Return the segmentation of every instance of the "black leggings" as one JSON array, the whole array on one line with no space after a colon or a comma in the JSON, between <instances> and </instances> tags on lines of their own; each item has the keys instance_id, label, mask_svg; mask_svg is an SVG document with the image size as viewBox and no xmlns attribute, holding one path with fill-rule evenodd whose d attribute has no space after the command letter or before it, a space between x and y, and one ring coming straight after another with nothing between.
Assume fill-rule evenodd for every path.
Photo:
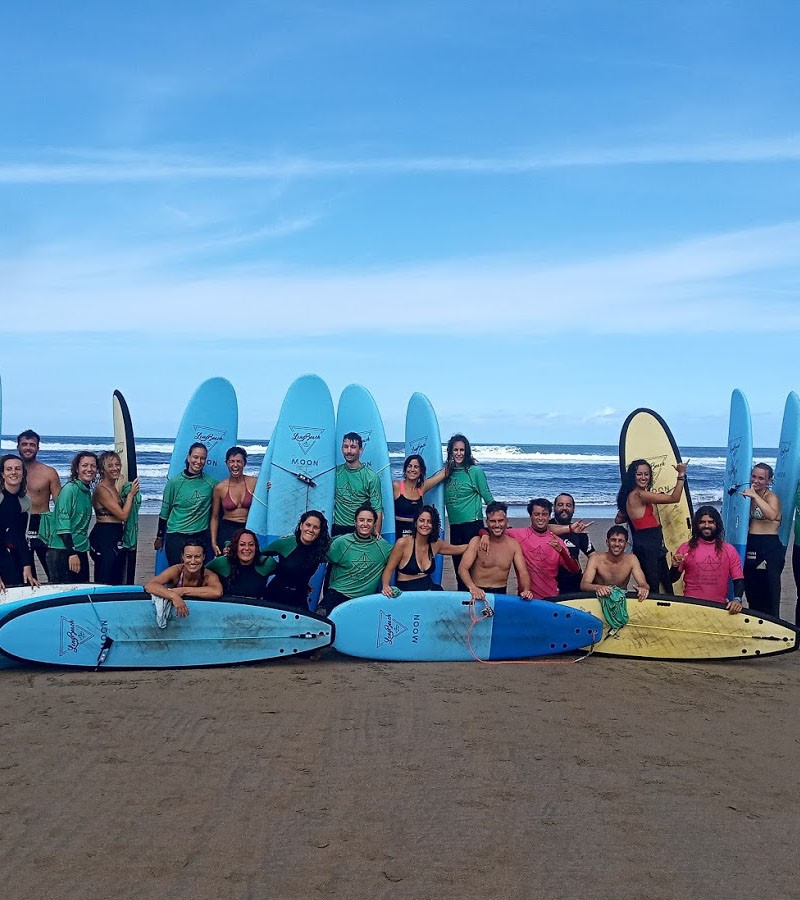
<instances>
[{"instance_id":1,"label":"black leggings","mask_svg":"<svg viewBox=\"0 0 800 900\"><path fill-rule=\"evenodd\" d=\"M125 557L122 551L122 545L123 523L107 523L101 522L95 524L89 536L90 546L90 553L95 565L94 572L96 584L120 585L124 583L124 577Z\"/></svg>"},{"instance_id":2,"label":"black leggings","mask_svg":"<svg viewBox=\"0 0 800 900\"><path fill-rule=\"evenodd\" d=\"M632 551L639 561L651 593L661 593L672 596L674 592L666 559L666 549L664 545L662 528L659 526L638 531L632 530Z\"/></svg>"},{"instance_id":3,"label":"black leggings","mask_svg":"<svg viewBox=\"0 0 800 900\"><path fill-rule=\"evenodd\" d=\"M745 593L749 608L774 617L780 617L781 575L785 560L785 550L777 534L748 534L744 571Z\"/></svg>"},{"instance_id":4,"label":"black leggings","mask_svg":"<svg viewBox=\"0 0 800 900\"><path fill-rule=\"evenodd\" d=\"M450 543L454 545L467 544L472 538L477 536L484 525L480 519L476 521L450 525ZM467 591L468 589L465 584L458 575L458 569L463 555L455 555L452 557L456 578L457 586L457 590L462 591Z\"/></svg>"},{"instance_id":5,"label":"black leggings","mask_svg":"<svg viewBox=\"0 0 800 900\"><path fill-rule=\"evenodd\" d=\"M74 554L69 551L60 549L47 549L47 562L49 573L50 583L57 584L77 584L90 582L88 553L84 552ZM78 573L73 573L69 568L69 559L71 555L78 555L80 562L80 567Z\"/></svg>"}]
</instances>

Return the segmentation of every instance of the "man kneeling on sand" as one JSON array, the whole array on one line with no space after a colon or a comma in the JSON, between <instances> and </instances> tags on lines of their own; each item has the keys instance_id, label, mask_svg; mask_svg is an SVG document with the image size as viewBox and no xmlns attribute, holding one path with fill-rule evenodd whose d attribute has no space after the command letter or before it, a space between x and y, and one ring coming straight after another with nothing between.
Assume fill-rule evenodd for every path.
<instances>
[{"instance_id":1,"label":"man kneeling on sand","mask_svg":"<svg viewBox=\"0 0 800 900\"><path fill-rule=\"evenodd\" d=\"M533 599L530 578L520 544L505 534L508 525L507 504L494 500L486 506L486 519L489 541L485 551L479 549L481 538L477 536L471 539L458 569L459 576L469 590L473 599L486 601L486 593L506 594L508 578L513 564L516 573L520 597L527 600Z\"/></svg>"},{"instance_id":2,"label":"man kneeling on sand","mask_svg":"<svg viewBox=\"0 0 800 900\"><path fill-rule=\"evenodd\" d=\"M639 600L643 602L648 596L648 584L640 564L636 556L625 552L628 541L628 532L622 525L614 525L608 531L606 537L608 552L602 553L595 552L589 558L580 584L581 590L595 593L600 597L608 597L615 586L627 591L631 576L634 580Z\"/></svg>"}]
</instances>

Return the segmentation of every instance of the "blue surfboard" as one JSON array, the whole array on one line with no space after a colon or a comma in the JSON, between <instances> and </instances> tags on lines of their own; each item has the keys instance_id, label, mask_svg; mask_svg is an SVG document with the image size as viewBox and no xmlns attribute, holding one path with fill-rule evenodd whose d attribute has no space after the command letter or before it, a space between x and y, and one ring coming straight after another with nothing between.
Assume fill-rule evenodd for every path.
<instances>
[{"instance_id":1,"label":"blue surfboard","mask_svg":"<svg viewBox=\"0 0 800 900\"><path fill-rule=\"evenodd\" d=\"M483 603L476 603L474 609L480 620L471 628L471 606L469 594L461 592L432 591L428 592L406 592L394 599L377 594L348 601L331 610L329 617L336 627L333 645L335 649L348 655L386 661L452 661L517 659L573 651L593 644L602 638L602 622L593 615L546 601L526 601L514 596L486 594L495 615L482 618Z\"/></svg>"},{"instance_id":2,"label":"blue surfboard","mask_svg":"<svg viewBox=\"0 0 800 900\"><path fill-rule=\"evenodd\" d=\"M253 493L253 501L246 522L246 527L255 532L259 539L260 547L266 544L268 531L267 520L267 512L268 506L271 463L273 448L274 430L266 448Z\"/></svg>"},{"instance_id":3,"label":"blue surfboard","mask_svg":"<svg viewBox=\"0 0 800 900\"><path fill-rule=\"evenodd\" d=\"M240 598L221 598L217 600L187 600L190 612L188 617L162 616L160 628L155 597L118 587L115 594L54 597L29 604L7 614L0 619L0 651L18 660L51 665L87 668L168 668L225 665L289 656L330 645L333 634L331 623L319 617L278 606L266 606Z\"/></svg>"},{"instance_id":4,"label":"blue surfboard","mask_svg":"<svg viewBox=\"0 0 800 900\"><path fill-rule=\"evenodd\" d=\"M441 435L437 416L430 401L424 394L417 392L412 395L408 403L405 426L405 451L406 457L416 453L420 455L425 462L428 478L439 471L443 466ZM441 519L441 531L439 537L444 538L445 526L444 482L441 482L424 495L424 502L436 507ZM432 577L436 584L441 584L443 559L440 553L436 558L436 568Z\"/></svg>"},{"instance_id":5,"label":"blue surfboard","mask_svg":"<svg viewBox=\"0 0 800 900\"><path fill-rule=\"evenodd\" d=\"M786 547L790 537L795 509L795 500L798 483L800 479L800 398L793 390L787 397L778 447L777 459L774 474L773 489L781 502L781 522L778 534L782 544Z\"/></svg>"},{"instance_id":6,"label":"blue surfboard","mask_svg":"<svg viewBox=\"0 0 800 900\"><path fill-rule=\"evenodd\" d=\"M188 450L192 443L199 442L207 446L208 456L204 472L218 482L228 475L225 463L225 455L228 449L237 444L238 422L238 405L234 388L227 379L216 377L204 381L193 394L182 417L174 443L167 478L172 478L184 470ZM166 554L163 549L156 554L155 573L159 573L167 567Z\"/></svg>"},{"instance_id":7,"label":"blue surfboard","mask_svg":"<svg viewBox=\"0 0 800 900\"><path fill-rule=\"evenodd\" d=\"M269 446L270 454L268 478L271 484L266 500L263 521L259 511L259 523L266 527L266 532L257 531L260 544L265 545L295 531L301 514L309 509L317 509L325 515L330 526L332 522L337 454L335 416L333 404L327 384L316 375L303 375L293 383L286 394ZM311 608L315 608L324 576L324 565L320 567L312 582Z\"/></svg>"},{"instance_id":8,"label":"blue surfboard","mask_svg":"<svg viewBox=\"0 0 800 900\"><path fill-rule=\"evenodd\" d=\"M339 400L336 423L336 447L340 449L344 433L355 432L361 435L364 445L361 462L378 474L380 479L383 511L382 537L392 545L395 541L394 505L389 453L383 423L377 406L370 392L363 385L351 384L345 388Z\"/></svg>"},{"instance_id":9,"label":"blue surfboard","mask_svg":"<svg viewBox=\"0 0 800 900\"><path fill-rule=\"evenodd\" d=\"M742 492L749 486L753 451L751 417L748 403L743 393L737 389L732 392L730 411L726 467L723 485L722 515L727 541L734 545L744 564L749 522L750 499L742 496Z\"/></svg>"}]
</instances>

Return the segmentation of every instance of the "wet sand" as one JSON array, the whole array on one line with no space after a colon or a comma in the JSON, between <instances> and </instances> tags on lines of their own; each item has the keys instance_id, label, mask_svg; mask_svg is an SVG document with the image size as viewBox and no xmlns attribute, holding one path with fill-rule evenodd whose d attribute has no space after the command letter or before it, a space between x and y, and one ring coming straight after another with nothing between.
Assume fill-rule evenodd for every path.
<instances>
[{"instance_id":1,"label":"wet sand","mask_svg":"<svg viewBox=\"0 0 800 900\"><path fill-rule=\"evenodd\" d=\"M294 659L229 669L92 673L31 669L0 672L0 852L6 897L17 898L263 898L334 896L362 898L677 898L800 897L796 876L800 680L797 655L713 664L641 662L601 658L516 665L370 663L330 654L317 663ZM143 519L140 576L151 570L152 556L145 548L155 520ZM592 534L601 537L609 523L596 523ZM790 614L790 573L783 613Z\"/></svg>"}]
</instances>

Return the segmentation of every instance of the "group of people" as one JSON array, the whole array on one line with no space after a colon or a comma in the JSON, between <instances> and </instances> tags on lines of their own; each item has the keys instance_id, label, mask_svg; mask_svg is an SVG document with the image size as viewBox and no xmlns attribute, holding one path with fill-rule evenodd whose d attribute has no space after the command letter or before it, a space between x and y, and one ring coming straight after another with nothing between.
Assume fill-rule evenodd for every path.
<instances>
[{"instance_id":1,"label":"group of people","mask_svg":"<svg viewBox=\"0 0 800 900\"><path fill-rule=\"evenodd\" d=\"M643 459L628 466L618 495L616 524L608 531L606 552L595 552L588 534L589 523L575 519L575 499L568 493L529 501L530 527L510 528L506 503L496 501L463 433L450 438L443 467L429 476L423 457L414 453L404 460L402 478L393 485L396 543L392 546L380 536L385 513L378 474L362 463L363 439L353 431L342 438L342 463L336 467L332 523L319 509L304 511L294 532L262 548L256 534L244 526L255 497L255 478L245 474L247 454L243 447L231 447L225 456L229 476L219 483L204 473L208 449L199 441L189 447L183 471L168 481L163 496L154 546L166 554L166 569L145 585L150 592L169 599L180 616L189 613L184 597L213 598L229 593L303 609L322 592L319 609L329 611L343 602L369 593L441 589L437 558L451 556L458 588L478 599L505 591L513 568L519 595L525 598L545 598L585 591L607 594L612 587L634 586L641 600L653 592L672 593L672 583L683 577L686 595L725 604L732 613L740 612L744 596L752 609L778 616L784 551L777 534L781 516L780 502L770 487L773 472L765 462L755 465L743 495L751 500L750 529L744 569L734 548L726 542L720 513L712 506L701 506L694 515L691 539L676 550L670 564L655 506L679 503L686 483L687 463L677 463L675 488L667 494L653 491L651 466ZM95 581L114 585L132 581L131 562L135 561L140 497L138 480L123 483L118 453L82 451L72 459L69 481L63 487L55 470L36 459L41 439L34 431L20 433L15 454L5 454L0 462L0 585L37 584L36 559L51 582L77 583L89 581L89 556L95 561ZM450 541L444 540L439 509L426 501L426 493L443 482ZM800 554L796 545L793 560L796 579L800 585ZM633 552L627 554L628 524ZM586 571L581 571L580 556L587 558ZM731 581L735 599L727 600Z\"/></svg>"}]
</instances>

